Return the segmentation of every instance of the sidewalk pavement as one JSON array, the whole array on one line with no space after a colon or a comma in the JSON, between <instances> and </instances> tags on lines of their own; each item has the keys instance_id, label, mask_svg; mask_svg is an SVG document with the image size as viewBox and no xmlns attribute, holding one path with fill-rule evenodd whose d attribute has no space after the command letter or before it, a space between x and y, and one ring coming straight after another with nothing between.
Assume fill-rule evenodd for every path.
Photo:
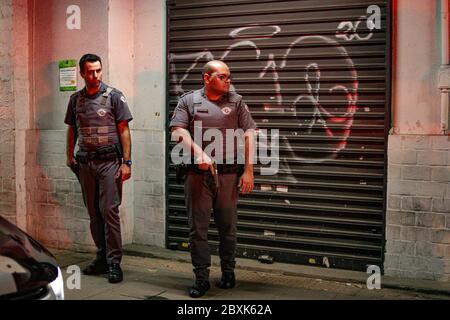
<instances>
[{"instance_id":1,"label":"sidewalk pavement","mask_svg":"<svg viewBox=\"0 0 450 320\"><path fill-rule=\"evenodd\" d=\"M211 280L212 288L202 299L207 300L397 300L450 300L450 283L382 277L382 290L369 290L366 285L367 273L280 263L263 264L255 260L238 258L236 270L237 286L232 290L221 290L214 285L220 278L220 264L217 256L212 256ZM176 251L160 248L136 245L125 246L125 255L123 259L124 281L119 284L109 284L106 276L81 276L81 290L67 288L67 281L71 275L67 270L67 266L78 265L82 270L93 258L95 254L66 251L53 251L62 269L66 284L65 293L67 300L193 300L188 295L188 291L193 282L193 275L189 252Z\"/></svg>"}]
</instances>

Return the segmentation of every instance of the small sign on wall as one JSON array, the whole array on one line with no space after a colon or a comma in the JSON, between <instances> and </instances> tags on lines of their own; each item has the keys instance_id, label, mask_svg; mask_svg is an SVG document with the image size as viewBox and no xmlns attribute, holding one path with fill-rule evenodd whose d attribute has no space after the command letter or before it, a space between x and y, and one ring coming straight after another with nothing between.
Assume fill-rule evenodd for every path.
<instances>
[{"instance_id":1,"label":"small sign on wall","mask_svg":"<svg viewBox=\"0 0 450 320\"><path fill-rule=\"evenodd\" d=\"M60 91L63 92L72 91L76 91L77 89L77 61L75 60L62 60L59 62L60 80Z\"/></svg>"}]
</instances>

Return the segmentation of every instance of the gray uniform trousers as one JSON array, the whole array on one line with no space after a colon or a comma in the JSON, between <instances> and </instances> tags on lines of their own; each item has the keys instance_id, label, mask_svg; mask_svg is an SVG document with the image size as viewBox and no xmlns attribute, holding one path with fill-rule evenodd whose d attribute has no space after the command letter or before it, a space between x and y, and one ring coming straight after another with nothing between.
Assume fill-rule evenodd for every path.
<instances>
[{"instance_id":1,"label":"gray uniform trousers","mask_svg":"<svg viewBox=\"0 0 450 320\"><path fill-rule=\"evenodd\" d=\"M218 229L220 242L219 247L219 252L222 272L233 272L235 267L236 232L237 228L238 175L235 173L219 174L220 188L216 189L213 178L210 173L199 174L190 171L187 176L185 183L185 199L189 217L190 237L190 249L192 262L196 279L201 281L209 279L209 268L211 265L211 260L208 245L208 228L210 223L211 213L211 209L213 209L214 215L214 219Z\"/></svg>"},{"instance_id":2,"label":"gray uniform trousers","mask_svg":"<svg viewBox=\"0 0 450 320\"><path fill-rule=\"evenodd\" d=\"M79 163L80 167L79 178L82 190L84 202L90 217L90 228L93 239L98 249L97 254L97 258L108 263L120 263L122 259L122 251L121 230L119 212L122 196L122 182L120 178L116 179L115 177L121 165L121 159L103 160L91 160L86 163Z\"/></svg>"}]
</instances>

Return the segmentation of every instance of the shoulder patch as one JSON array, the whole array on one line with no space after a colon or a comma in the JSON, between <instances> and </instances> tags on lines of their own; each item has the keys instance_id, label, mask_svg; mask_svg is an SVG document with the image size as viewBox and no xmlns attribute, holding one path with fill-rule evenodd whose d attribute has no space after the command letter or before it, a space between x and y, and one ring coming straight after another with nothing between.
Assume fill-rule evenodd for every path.
<instances>
[{"instance_id":1,"label":"shoulder patch","mask_svg":"<svg viewBox=\"0 0 450 320\"><path fill-rule=\"evenodd\" d=\"M195 91L190 91L186 93L185 93L180 96L180 98L182 98L190 94L193 94L194 92Z\"/></svg>"},{"instance_id":2,"label":"shoulder patch","mask_svg":"<svg viewBox=\"0 0 450 320\"><path fill-rule=\"evenodd\" d=\"M233 91L230 91L229 94L229 102L237 102L241 100L242 98L242 96Z\"/></svg>"},{"instance_id":3,"label":"shoulder patch","mask_svg":"<svg viewBox=\"0 0 450 320\"><path fill-rule=\"evenodd\" d=\"M104 97L109 97L107 96L111 95L114 90L114 89L110 87L109 86L103 94Z\"/></svg>"},{"instance_id":4,"label":"shoulder patch","mask_svg":"<svg viewBox=\"0 0 450 320\"><path fill-rule=\"evenodd\" d=\"M122 96L123 94L121 91L113 87L109 87L107 88L111 88L111 95L115 95Z\"/></svg>"},{"instance_id":5,"label":"shoulder patch","mask_svg":"<svg viewBox=\"0 0 450 320\"><path fill-rule=\"evenodd\" d=\"M78 91L74 93L70 96L71 100L72 98L76 98L81 92L82 91Z\"/></svg>"},{"instance_id":6,"label":"shoulder patch","mask_svg":"<svg viewBox=\"0 0 450 320\"><path fill-rule=\"evenodd\" d=\"M126 98L122 95L120 98L120 99L123 103L127 103L127 102Z\"/></svg>"}]
</instances>

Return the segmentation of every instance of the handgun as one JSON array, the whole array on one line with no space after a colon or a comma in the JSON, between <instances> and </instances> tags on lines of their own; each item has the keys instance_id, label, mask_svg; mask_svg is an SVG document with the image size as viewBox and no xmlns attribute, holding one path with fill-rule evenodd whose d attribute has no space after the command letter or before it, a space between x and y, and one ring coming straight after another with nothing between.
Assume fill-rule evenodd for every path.
<instances>
[{"instance_id":1,"label":"handgun","mask_svg":"<svg viewBox=\"0 0 450 320\"><path fill-rule=\"evenodd\" d=\"M80 180L80 167L78 163L72 163L70 167L70 168L72 171L76 176L79 182Z\"/></svg>"},{"instance_id":2,"label":"handgun","mask_svg":"<svg viewBox=\"0 0 450 320\"><path fill-rule=\"evenodd\" d=\"M185 177L187 174L188 168L186 164L178 164L176 167L176 183L178 184L182 184L184 181Z\"/></svg>"},{"instance_id":3,"label":"handgun","mask_svg":"<svg viewBox=\"0 0 450 320\"><path fill-rule=\"evenodd\" d=\"M216 188L218 189L220 188L219 177L217 166L216 162L214 160L213 162L210 166L210 169L212 177L213 177Z\"/></svg>"}]
</instances>

